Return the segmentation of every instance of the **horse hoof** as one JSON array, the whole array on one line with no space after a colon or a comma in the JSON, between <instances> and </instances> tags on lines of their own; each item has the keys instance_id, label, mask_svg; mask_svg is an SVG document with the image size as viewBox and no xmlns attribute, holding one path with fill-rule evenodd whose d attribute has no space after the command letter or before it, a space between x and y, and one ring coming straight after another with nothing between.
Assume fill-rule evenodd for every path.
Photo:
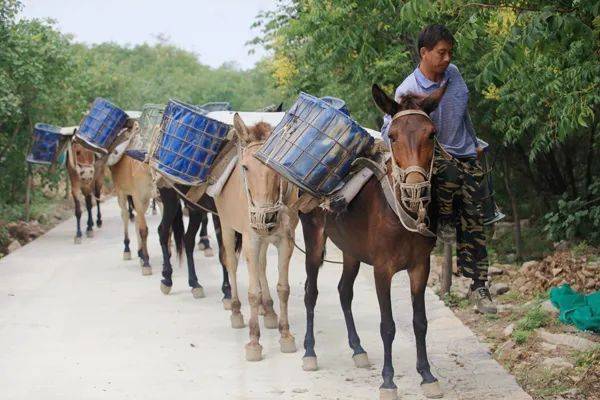
<instances>
[{"instance_id":1,"label":"horse hoof","mask_svg":"<svg viewBox=\"0 0 600 400\"><path fill-rule=\"evenodd\" d=\"M260 361L262 360L262 346L259 344L247 344L245 347L245 352L246 360L251 362Z\"/></svg>"},{"instance_id":2,"label":"horse hoof","mask_svg":"<svg viewBox=\"0 0 600 400\"><path fill-rule=\"evenodd\" d=\"M86 237L91 238L95 237L94 236L94 232L91 230L87 231L86 232Z\"/></svg>"},{"instance_id":3,"label":"horse hoof","mask_svg":"<svg viewBox=\"0 0 600 400\"><path fill-rule=\"evenodd\" d=\"M266 329L274 329L278 328L278 318L277 316L274 312L273 314L269 314L264 316L264 325Z\"/></svg>"},{"instance_id":4,"label":"horse hoof","mask_svg":"<svg viewBox=\"0 0 600 400\"><path fill-rule=\"evenodd\" d=\"M397 390L395 387L394 389L380 388L380 400L398 400Z\"/></svg>"},{"instance_id":5,"label":"horse hoof","mask_svg":"<svg viewBox=\"0 0 600 400\"><path fill-rule=\"evenodd\" d=\"M240 313L236 314L232 314L230 318L231 322L231 327L234 329L240 329L245 327L243 317L244 316Z\"/></svg>"},{"instance_id":6,"label":"horse hoof","mask_svg":"<svg viewBox=\"0 0 600 400\"><path fill-rule=\"evenodd\" d=\"M212 248L208 248L204 249L204 256L208 258L210 258L214 257L214 252Z\"/></svg>"},{"instance_id":7,"label":"horse hoof","mask_svg":"<svg viewBox=\"0 0 600 400\"><path fill-rule=\"evenodd\" d=\"M152 270L150 266L143 266L142 269L142 274L143 276L147 276L152 275Z\"/></svg>"},{"instance_id":8,"label":"horse hoof","mask_svg":"<svg viewBox=\"0 0 600 400\"><path fill-rule=\"evenodd\" d=\"M224 310L231 310L232 306L232 302L230 298L226 298L222 300Z\"/></svg>"},{"instance_id":9,"label":"horse hoof","mask_svg":"<svg viewBox=\"0 0 600 400\"><path fill-rule=\"evenodd\" d=\"M195 299L204 298L205 296L204 291L202 287L198 287L196 288L192 288L191 291L192 294Z\"/></svg>"},{"instance_id":10,"label":"horse hoof","mask_svg":"<svg viewBox=\"0 0 600 400\"><path fill-rule=\"evenodd\" d=\"M426 398L432 399L436 399L444 397L443 396L443 392L440 385L438 381L433 382L421 384L421 387L422 391Z\"/></svg>"},{"instance_id":11,"label":"horse hoof","mask_svg":"<svg viewBox=\"0 0 600 400\"><path fill-rule=\"evenodd\" d=\"M131 260L132 256L131 258L131 252L124 252L123 255L123 260Z\"/></svg>"},{"instance_id":12,"label":"horse hoof","mask_svg":"<svg viewBox=\"0 0 600 400\"><path fill-rule=\"evenodd\" d=\"M96 225L97 225L98 228L101 228L103 223L101 220L98 220Z\"/></svg>"},{"instance_id":13,"label":"horse hoof","mask_svg":"<svg viewBox=\"0 0 600 400\"><path fill-rule=\"evenodd\" d=\"M75 237L74 240L74 244L81 244L82 242L82 238L80 237Z\"/></svg>"},{"instance_id":14,"label":"horse hoof","mask_svg":"<svg viewBox=\"0 0 600 400\"><path fill-rule=\"evenodd\" d=\"M367 353L359 353L361 354L357 354L352 357L356 368L369 368L370 364Z\"/></svg>"},{"instance_id":15,"label":"horse hoof","mask_svg":"<svg viewBox=\"0 0 600 400\"><path fill-rule=\"evenodd\" d=\"M280 348L282 353L295 353L297 350L294 338L293 336L289 336L291 337L281 338L280 341Z\"/></svg>"},{"instance_id":16,"label":"horse hoof","mask_svg":"<svg viewBox=\"0 0 600 400\"><path fill-rule=\"evenodd\" d=\"M266 313L264 308L262 304L259 304L258 310L258 314L261 316L264 316Z\"/></svg>"},{"instance_id":17,"label":"horse hoof","mask_svg":"<svg viewBox=\"0 0 600 400\"><path fill-rule=\"evenodd\" d=\"M168 286L164 284L161 282L160 289L163 294L168 295L171 291L171 286Z\"/></svg>"},{"instance_id":18,"label":"horse hoof","mask_svg":"<svg viewBox=\"0 0 600 400\"><path fill-rule=\"evenodd\" d=\"M305 371L315 371L318 369L317 358L318 357L306 356L304 357L303 358L303 362L302 369Z\"/></svg>"}]
</instances>

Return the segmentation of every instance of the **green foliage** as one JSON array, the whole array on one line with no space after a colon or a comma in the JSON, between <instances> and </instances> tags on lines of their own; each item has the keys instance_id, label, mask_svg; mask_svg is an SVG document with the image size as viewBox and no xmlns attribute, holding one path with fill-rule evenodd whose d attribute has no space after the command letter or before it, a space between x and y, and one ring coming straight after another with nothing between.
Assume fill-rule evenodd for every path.
<instances>
[{"instance_id":1,"label":"green foliage","mask_svg":"<svg viewBox=\"0 0 600 400\"><path fill-rule=\"evenodd\" d=\"M532 308L519 320L515 326L516 330L532 331L538 328L543 327L549 324L553 320L549 313L544 310L538 305Z\"/></svg>"},{"instance_id":2,"label":"green foliage","mask_svg":"<svg viewBox=\"0 0 600 400\"><path fill-rule=\"evenodd\" d=\"M517 330L513 331L512 336L515 342L516 343L520 345L526 343L529 338L531 334L531 331L517 329Z\"/></svg>"},{"instance_id":3,"label":"green foliage","mask_svg":"<svg viewBox=\"0 0 600 400\"><path fill-rule=\"evenodd\" d=\"M469 301L466 299L462 298L457 294L454 292L449 292L451 293L447 293L444 297L443 300L446 306L450 307L465 308L469 305Z\"/></svg>"},{"instance_id":4,"label":"green foliage","mask_svg":"<svg viewBox=\"0 0 600 400\"><path fill-rule=\"evenodd\" d=\"M552 240L557 241L564 239L570 240L575 239L583 239L592 244L596 244L600 243L600 179L596 179L589 187L588 192L588 198L592 198L592 200L580 197L571 200L567 194L563 195L557 204L557 210L546 214L544 218L545 225L544 230Z\"/></svg>"},{"instance_id":5,"label":"green foliage","mask_svg":"<svg viewBox=\"0 0 600 400\"><path fill-rule=\"evenodd\" d=\"M575 361L575 366L582 368L589 368L595 365L600 365L600 345L586 351L579 351L574 353Z\"/></svg>"}]
</instances>

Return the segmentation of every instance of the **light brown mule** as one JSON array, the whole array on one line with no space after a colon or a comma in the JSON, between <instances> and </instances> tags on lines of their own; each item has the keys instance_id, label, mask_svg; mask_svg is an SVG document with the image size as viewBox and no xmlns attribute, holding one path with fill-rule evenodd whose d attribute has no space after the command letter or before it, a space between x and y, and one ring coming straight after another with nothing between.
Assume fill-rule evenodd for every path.
<instances>
[{"instance_id":1,"label":"light brown mule","mask_svg":"<svg viewBox=\"0 0 600 400\"><path fill-rule=\"evenodd\" d=\"M97 226L102 227L102 221L100 207L100 199L106 163L106 158L97 156L94 152L85 148L79 144L72 142L68 146L66 167L71 185L71 193L75 206L75 212L77 227L76 235L74 240L76 244L81 243L82 237L80 222L82 212L81 207L80 194L84 196L88 216L86 234L89 238L93 236L92 196L95 196L97 207Z\"/></svg>"},{"instance_id":2,"label":"light brown mule","mask_svg":"<svg viewBox=\"0 0 600 400\"><path fill-rule=\"evenodd\" d=\"M238 142L238 162L222 190L214 199L221 220L223 243L225 250L225 264L229 273L232 290L232 312L231 319L232 327L239 328L244 326L237 286L237 265L238 261L235 250L235 232L241 233L243 238L243 254L248 265L249 281L248 298L251 308L249 327L250 340L246 347L246 360L251 361L262 360L262 347L259 342L260 332L258 318L260 305L264 308L265 328L279 328L281 352L296 352L296 347L293 335L289 332L288 309L288 302L290 291L288 279L289 262L294 246L294 234L298 221L297 212L293 212L287 207L298 199L298 190L282 179L278 174L255 158L254 154L271 132L271 126L261 122L248 129L237 113L233 118ZM280 316L278 321L273 306L273 301L270 295L266 275L266 251L269 243L275 244L278 251L278 269L279 275L277 290L280 303Z\"/></svg>"},{"instance_id":3,"label":"light brown mule","mask_svg":"<svg viewBox=\"0 0 600 400\"><path fill-rule=\"evenodd\" d=\"M151 173L150 166L125 154L117 163L109 167L114 184L121 212L124 230L124 248L123 259L127 260L131 260L131 254L129 246L130 241L128 234L129 219L128 198L129 195L133 201L133 206L136 213L135 224L137 233L138 245L138 254L142 268L142 275L152 275L147 246L148 228L145 217L145 214L149 206L150 202L155 196L156 189ZM139 124L135 121L129 131L124 131L121 135L134 138L135 135L139 135Z\"/></svg>"}]
</instances>

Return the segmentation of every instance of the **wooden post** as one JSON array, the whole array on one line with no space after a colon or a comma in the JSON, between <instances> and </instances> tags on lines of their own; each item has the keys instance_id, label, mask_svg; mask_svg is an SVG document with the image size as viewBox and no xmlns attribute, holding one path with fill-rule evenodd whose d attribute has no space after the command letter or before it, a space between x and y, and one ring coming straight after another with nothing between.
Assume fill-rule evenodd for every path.
<instances>
[{"instance_id":1,"label":"wooden post","mask_svg":"<svg viewBox=\"0 0 600 400\"><path fill-rule=\"evenodd\" d=\"M440 282L440 297L444 297L448 292L449 294L452 283L452 252L453 248L451 243L444 242L443 249L443 258L441 275Z\"/></svg>"},{"instance_id":2,"label":"wooden post","mask_svg":"<svg viewBox=\"0 0 600 400\"><path fill-rule=\"evenodd\" d=\"M27 223L30 219L31 197L31 192L33 184L33 180L31 164L27 163L27 169L26 192L25 197L24 214L24 218Z\"/></svg>"}]
</instances>

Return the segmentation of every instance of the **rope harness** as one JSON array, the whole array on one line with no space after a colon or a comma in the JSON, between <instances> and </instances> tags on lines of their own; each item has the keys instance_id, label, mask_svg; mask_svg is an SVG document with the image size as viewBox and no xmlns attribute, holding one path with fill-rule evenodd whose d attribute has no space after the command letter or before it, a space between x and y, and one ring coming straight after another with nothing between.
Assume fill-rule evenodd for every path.
<instances>
[{"instance_id":1,"label":"rope harness","mask_svg":"<svg viewBox=\"0 0 600 400\"><path fill-rule=\"evenodd\" d=\"M427 214L427 207L431 200L431 183L434 161L434 157L432 156L428 171L421 167L416 165L410 166L404 169L398 165L394 156L390 141L388 145L391 156L391 164L392 168L391 179L391 185L393 193L393 197L400 221L406 230L430 237L436 237L429 228L429 220ZM423 111L415 109L410 109L396 113L393 117L390 123L399 118L408 115L420 115L424 116L431 121L429 115ZM413 183L406 182L406 177L412 173L417 173L423 176L424 181ZM416 218L409 214L406 210L416 214ZM398 189L400 193L400 201L399 203L397 193Z\"/></svg>"},{"instance_id":2,"label":"rope harness","mask_svg":"<svg viewBox=\"0 0 600 400\"><path fill-rule=\"evenodd\" d=\"M255 205L250 192L247 178L246 169L242 167L241 172L244 188L246 194L250 225L259 235L270 235L272 230L278 226L279 222L279 214L284 204L283 200L284 194L283 180L279 177L279 188L278 199L276 203L259 205ZM249 143L244 147L238 141L238 159L241 164L244 152L250 148L262 145L264 141Z\"/></svg>"}]
</instances>

